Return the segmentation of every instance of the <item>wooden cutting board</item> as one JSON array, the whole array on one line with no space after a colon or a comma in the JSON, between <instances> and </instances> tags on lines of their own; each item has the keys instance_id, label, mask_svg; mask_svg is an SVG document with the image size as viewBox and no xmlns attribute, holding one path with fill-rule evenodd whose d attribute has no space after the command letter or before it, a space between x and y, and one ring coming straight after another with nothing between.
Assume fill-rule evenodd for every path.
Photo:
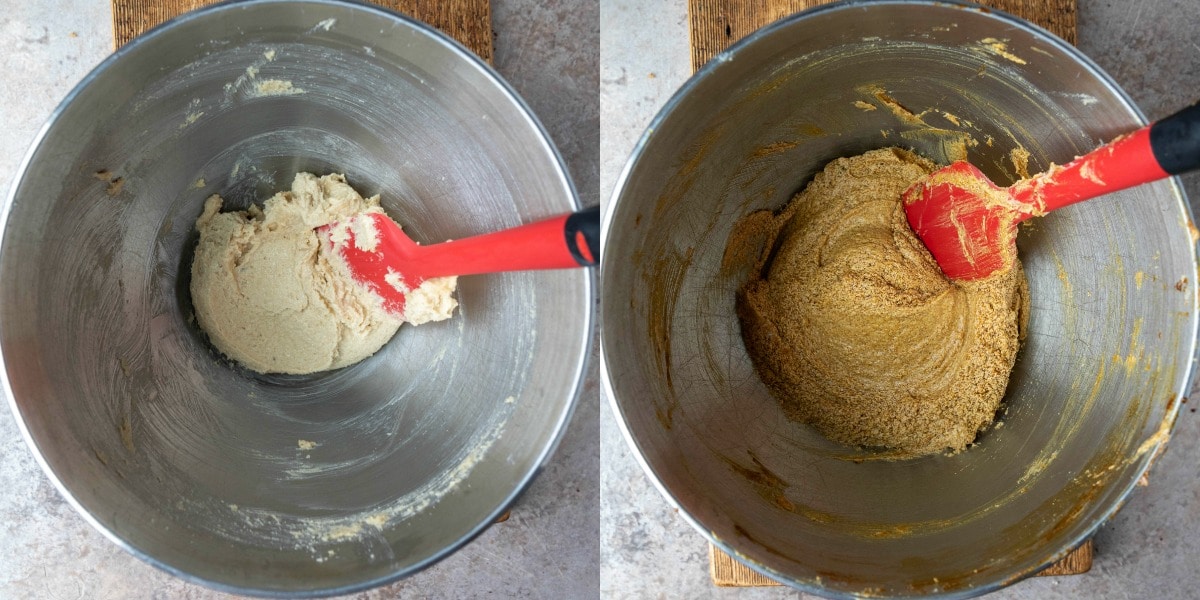
<instances>
[{"instance_id":1,"label":"wooden cutting board","mask_svg":"<svg viewBox=\"0 0 1200 600\"><path fill-rule=\"evenodd\" d=\"M714 56L753 31L790 14L823 4L830 0L688 0L689 31L693 72L697 70ZM1077 0L984 0L982 4L1008 12L1038 24L1072 44L1076 43ZM733 587L774 586L779 584L745 566L717 548L710 546L710 575L715 585ZM1042 571L1039 575L1067 575L1084 573L1091 569L1094 545L1089 540L1060 561Z\"/></svg>"},{"instance_id":2,"label":"wooden cutting board","mask_svg":"<svg viewBox=\"0 0 1200 600\"><path fill-rule=\"evenodd\" d=\"M493 60L490 0L376 0L376 4L409 15L450 35L489 63ZM111 0L115 46L120 47L135 37L165 21L185 12L214 3L219 0Z\"/></svg>"},{"instance_id":3,"label":"wooden cutting board","mask_svg":"<svg viewBox=\"0 0 1200 600\"><path fill-rule=\"evenodd\" d=\"M688 0L688 15L693 71L697 70L715 55L750 33L785 16L826 3L831 0ZM1036 23L1072 44L1077 43L1076 28L1077 0L983 0L981 4L1002 10Z\"/></svg>"}]
</instances>

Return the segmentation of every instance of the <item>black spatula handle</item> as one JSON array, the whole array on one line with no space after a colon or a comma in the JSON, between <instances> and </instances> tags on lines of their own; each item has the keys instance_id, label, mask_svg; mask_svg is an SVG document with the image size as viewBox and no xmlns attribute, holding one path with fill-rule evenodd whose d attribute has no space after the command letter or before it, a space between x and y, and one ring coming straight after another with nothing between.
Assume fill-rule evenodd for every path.
<instances>
[{"instance_id":1,"label":"black spatula handle","mask_svg":"<svg viewBox=\"0 0 1200 600\"><path fill-rule=\"evenodd\" d=\"M1165 173L1175 175L1194 170L1200 169L1200 101L1172 115L1154 123L1150 130L1150 145L1156 160Z\"/></svg>"}]
</instances>

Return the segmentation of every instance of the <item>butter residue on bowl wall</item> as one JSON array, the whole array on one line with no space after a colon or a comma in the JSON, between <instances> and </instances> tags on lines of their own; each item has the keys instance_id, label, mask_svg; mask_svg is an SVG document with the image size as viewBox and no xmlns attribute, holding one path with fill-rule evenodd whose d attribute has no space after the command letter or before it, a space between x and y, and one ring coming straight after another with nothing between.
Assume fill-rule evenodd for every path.
<instances>
[{"instance_id":1,"label":"butter residue on bowl wall","mask_svg":"<svg viewBox=\"0 0 1200 600\"><path fill-rule=\"evenodd\" d=\"M994 38L989 37L980 40L978 47L992 54L1019 65L1027 65L1028 61L1012 53L1007 45L1004 41Z\"/></svg>"}]
</instances>

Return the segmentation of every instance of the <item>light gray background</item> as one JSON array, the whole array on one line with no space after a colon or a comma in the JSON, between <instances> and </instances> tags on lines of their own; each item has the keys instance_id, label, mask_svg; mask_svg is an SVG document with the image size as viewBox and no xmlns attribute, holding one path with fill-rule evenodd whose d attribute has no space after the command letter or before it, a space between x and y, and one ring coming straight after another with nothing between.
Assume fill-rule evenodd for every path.
<instances>
[{"instance_id":1,"label":"light gray background","mask_svg":"<svg viewBox=\"0 0 1200 600\"><path fill-rule=\"evenodd\" d=\"M1081 576L1029 579L986 598L1002 598L1196 598L1200 587L1200 422L1193 410L1200 401L1193 388L1193 403L1184 405L1168 450L1151 472L1149 487L1139 489L1120 513L1096 536L1097 554L1092 572ZM602 595L611 598L726 598L751 599L811 597L781 588L717 589L709 581L706 541L667 504L636 464L607 406L601 416L601 515ZM624 161L651 118L691 73L685 0L601 0L601 191L607 201ZM1102 66L1134 99L1150 119L1164 117L1200 98L1200 0L1079 0L1079 47ZM1200 174L1183 179L1194 210L1200 206Z\"/></svg>"},{"instance_id":2,"label":"light gray background","mask_svg":"<svg viewBox=\"0 0 1200 600\"><path fill-rule=\"evenodd\" d=\"M592 361L583 397L564 440L544 471L514 507L509 521L495 525L462 550L424 572L396 584L353 596L357 598L594 598L599 584L598 541L599 455L597 361ZM39 469L6 407L0 408L0 599L202 599L233 598L171 577L130 556L92 529L66 504ZM584 204L598 203L598 8L595 0L492 0L496 68L518 90L549 130L568 163ZM84 75L112 51L110 0L43 1L0 0L0 65L4 65L0 96L0 187L6 192L29 143L53 108Z\"/></svg>"}]
</instances>

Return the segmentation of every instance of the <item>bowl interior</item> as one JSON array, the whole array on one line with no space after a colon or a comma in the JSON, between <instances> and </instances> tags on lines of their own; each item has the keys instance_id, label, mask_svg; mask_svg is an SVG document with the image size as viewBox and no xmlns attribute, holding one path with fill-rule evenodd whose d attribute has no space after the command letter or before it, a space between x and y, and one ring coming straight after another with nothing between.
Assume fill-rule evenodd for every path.
<instances>
[{"instance_id":1,"label":"bowl interior","mask_svg":"<svg viewBox=\"0 0 1200 600\"><path fill-rule=\"evenodd\" d=\"M1196 331L1195 258L1187 206L1175 181L1164 181L1071 207L1023 227L1018 243L1031 288L1032 307L1027 336L1009 384L1001 426L982 434L977 446L957 455L889 463L827 441L808 427L788 420L759 379L745 351L735 310L735 291L747 279L749 258L727 254L732 226L751 211L779 208L831 159L898 144L944 163L962 152L1001 185L1019 177L1009 151L1026 148L1030 174L1060 163L1143 123L1134 106L1097 69L1065 44L1006 16L946 4L885 2L842 5L779 22L711 62L661 113L623 174L605 233L602 312L606 377L628 436L661 488L706 535L752 565L781 580L825 594L969 595L1013 581L1066 553L1118 507L1169 431L1190 372Z\"/></svg>"},{"instance_id":2,"label":"bowl interior","mask_svg":"<svg viewBox=\"0 0 1200 600\"><path fill-rule=\"evenodd\" d=\"M533 476L555 443L576 397L589 335L590 282L584 271L506 274L460 279L460 311L452 320L403 328L379 354L350 368L308 376L262 376L240 368L213 350L193 320L187 288L197 217L208 194L221 193L228 208L243 208L289 186L295 172L342 172L363 195L381 194L384 207L417 241L436 242L516 225L575 208L575 194L553 147L519 100L480 62L430 29L385 11L341 2L268 2L230 4L188 15L122 49L90 75L59 109L14 185L0 253L0 343L15 408L35 448L62 489L110 536L161 567L224 588L289 594L354 589L414 571L463 543L493 520Z\"/></svg>"}]
</instances>

